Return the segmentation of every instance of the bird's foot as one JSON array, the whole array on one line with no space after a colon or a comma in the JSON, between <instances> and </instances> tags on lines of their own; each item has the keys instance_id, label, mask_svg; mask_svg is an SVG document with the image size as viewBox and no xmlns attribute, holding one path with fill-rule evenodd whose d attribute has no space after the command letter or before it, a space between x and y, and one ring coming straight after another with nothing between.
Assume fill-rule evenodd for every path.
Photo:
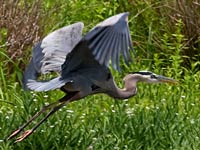
<instances>
[{"instance_id":1,"label":"bird's foot","mask_svg":"<svg viewBox=\"0 0 200 150\"><path fill-rule=\"evenodd\" d=\"M14 137L22 131L21 129L18 129L14 131L7 139L8 140L12 139Z\"/></svg>"},{"instance_id":2,"label":"bird's foot","mask_svg":"<svg viewBox=\"0 0 200 150\"><path fill-rule=\"evenodd\" d=\"M26 131L19 137L17 139L15 142L15 143L20 142L26 138L33 133L33 130L28 130Z\"/></svg>"}]
</instances>

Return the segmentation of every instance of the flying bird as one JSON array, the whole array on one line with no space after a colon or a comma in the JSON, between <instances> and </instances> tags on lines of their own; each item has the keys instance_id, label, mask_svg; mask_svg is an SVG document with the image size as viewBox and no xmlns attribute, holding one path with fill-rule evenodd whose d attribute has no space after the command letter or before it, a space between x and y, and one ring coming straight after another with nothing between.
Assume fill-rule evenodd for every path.
<instances>
[{"instance_id":1,"label":"flying bird","mask_svg":"<svg viewBox=\"0 0 200 150\"><path fill-rule=\"evenodd\" d=\"M173 83L177 82L173 79L152 73L148 71L142 71L130 73L124 77L124 88L122 89L118 88L109 69L109 63L116 70L120 71L120 57L122 56L126 63L129 64L131 60L131 56L130 52L133 51L132 42L128 25L128 18L129 12L124 12L111 17L98 24L84 36L82 36L82 31L84 26L82 22L75 23L71 25L61 28L49 34L33 48L31 60L25 71L23 79L24 88L40 92L59 89L67 94L57 101L44 107L38 112L27 122L12 133L8 138L9 139L13 138L23 131L23 129L27 126L40 115L50 109L46 116L31 129L24 132L17 138L15 142L19 142L21 141L33 133L47 118L61 108L69 103L83 98L91 94L104 93L116 99L126 99L137 94L137 88L136 86L137 82L146 82L155 83L168 82ZM43 74L47 74L52 72L57 72L58 76L48 81L40 81L39 76Z\"/></svg>"}]
</instances>

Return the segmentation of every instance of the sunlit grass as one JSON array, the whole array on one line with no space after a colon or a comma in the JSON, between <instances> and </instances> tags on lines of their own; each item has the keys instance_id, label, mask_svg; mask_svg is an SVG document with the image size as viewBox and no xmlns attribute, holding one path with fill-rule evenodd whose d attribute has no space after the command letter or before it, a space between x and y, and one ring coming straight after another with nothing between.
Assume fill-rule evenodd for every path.
<instances>
[{"instance_id":1,"label":"sunlit grass","mask_svg":"<svg viewBox=\"0 0 200 150\"><path fill-rule=\"evenodd\" d=\"M138 94L134 97L124 101L115 100L103 94L91 96L79 101L74 102L63 108L51 117L44 124L40 126L36 132L21 143L13 144L12 141L4 141L5 138L14 130L21 125L36 112L46 103L52 102L60 98L63 94L58 91L43 93L24 92L18 84L15 87L15 83L11 84L7 90L9 94L9 99L1 99L0 124L0 145L1 149L74 149L197 149L200 145L199 139L200 131L200 117L199 86L199 82L195 79L190 81L184 81L177 85L169 85L165 84L154 85L138 83ZM191 85L191 89L187 87Z\"/></svg>"},{"instance_id":2,"label":"sunlit grass","mask_svg":"<svg viewBox=\"0 0 200 150\"><path fill-rule=\"evenodd\" d=\"M189 44L193 42L193 33L191 39L187 37L187 28L190 33L192 27L184 25L184 19L192 19L192 17L184 16L175 8L171 8L168 1L157 2L143 1L102 1L98 2L95 0L71 1L51 1L45 0L39 8L38 12L44 13L41 22L40 30L46 34L60 27L82 20L85 24L84 33L88 31L97 23L107 17L121 12L130 11L129 22L133 45L137 55L132 55L133 61L129 67L121 62L122 73L111 70L119 87L123 87L122 80L125 74L135 71L144 70L148 70L177 79L180 83L175 85L161 84L150 84L138 83L138 94L134 97L123 101L119 100L115 100L104 94L93 95L79 101L71 103L58 111L53 115L44 123L29 137L20 143L13 144L13 140L7 141L6 139L11 132L16 129L24 123L45 105L56 101L65 94L58 90L40 93L23 91L18 81L23 74L17 64L22 61L13 62L6 52L7 36L12 35L5 29L0 29L0 137L0 149L5 150L29 150L43 149L46 150L88 150L171 150L198 150L200 147L200 83L199 59L199 53L191 52L192 55L182 56L191 47L197 50L199 41L194 41L194 45ZM29 126L26 129L33 127L42 117L41 116ZM196 17L192 14L194 20L185 21L195 25ZM29 59L23 55L19 58L25 61ZM194 9L184 9L188 14L191 10L195 13ZM184 65L185 57L190 62ZM174 10L175 13L173 18L169 19ZM28 52L31 49L25 49L23 54ZM13 69L12 75L8 73L10 69ZM175 17L182 16L183 20ZM197 1L194 5L199 5ZM194 28L194 32L198 33Z\"/></svg>"}]
</instances>

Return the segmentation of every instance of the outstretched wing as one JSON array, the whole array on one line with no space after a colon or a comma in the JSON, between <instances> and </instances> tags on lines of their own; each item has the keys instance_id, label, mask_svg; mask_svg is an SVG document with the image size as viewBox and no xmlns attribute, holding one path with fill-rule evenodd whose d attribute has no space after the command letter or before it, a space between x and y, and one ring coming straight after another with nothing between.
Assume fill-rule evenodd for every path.
<instances>
[{"instance_id":1,"label":"outstretched wing","mask_svg":"<svg viewBox=\"0 0 200 150\"><path fill-rule=\"evenodd\" d=\"M77 69L86 69L86 70L90 67L95 67L95 66L99 67L100 63L103 66L108 66L111 59L112 63L112 67L115 69L120 70L119 64L119 60L121 53L126 63L128 63L131 59L129 49L133 49L128 25L128 13L122 13L111 17L99 24L86 34L82 40L79 39L75 45L75 47L63 55L62 49L66 47L61 47L59 43L57 47L57 42L53 42L50 44L51 39L57 39L56 34L51 36L45 40L41 42L42 52L44 53L44 57L42 57L42 61L37 61L41 63L41 69L41 73L45 73L51 71L61 71L61 76L56 79L51 79L53 80L44 83L35 81L32 81L28 84L31 89L41 91L45 91L50 90L61 87L65 83L61 80L67 80L69 72L74 71ZM60 57L65 56L68 54L65 60L60 63ZM60 39L64 38L63 35ZM46 45L45 41L48 41Z\"/></svg>"},{"instance_id":2,"label":"outstretched wing","mask_svg":"<svg viewBox=\"0 0 200 150\"><path fill-rule=\"evenodd\" d=\"M119 63L120 54L122 54L125 61L127 64L131 59L129 48L133 50L128 24L128 17L129 13L122 13L111 17L100 23L96 26L90 31L88 32L84 38L88 43L90 49L91 49L92 53L95 57L95 58L100 64L108 66L109 65L109 61L112 60L112 67L115 69L120 70Z\"/></svg>"},{"instance_id":3,"label":"outstretched wing","mask_svg":"<svg viewBox=\"0 0 200 150\"><path fill-rule=\"evenodd\" d=\"M26 70L25 71L23 78L23 85L26 90L28 88L34 90L38 87L42 87L42 83L46 88L48 84L45 82L38 82L37 79L40 74L45 74L51 72L60 72L61 70L61 66L64 62L67 54L70 53L77 43L81 40L82 36L83 23L80 22L73 24L59 29L53 32L48 35L40 42L33 48L32 57L32 58ZM28 87L27 88L27 83L28 83ZM55 86L56 88L56 84L54 84ZM27 82L31 81L30 83Z\"/></svg>"},{"instance_id":4,"label":"outstretched wing","mask_svg":"<svg viewBox=\"0 0 200 150\"><path fill-rule=\"evenodd\" d=\"M43 48L42 52L44 55L43 59L41 60L42 64L41 69L41 73L45 73L44 74L49 72L52 71L60 72L61 70L61 66L64 62L67 54L72 50L77 43L81 40L82 36L83 23L79 22L62 28L55 31L51 33L46 37L42 40L41 47L42 48Z\"/></svg>"},{"instance_id":5,"label":"outstretched wing","mask_svg":"<svg viewBox=\"0 0 200 150\"><path fill-rule=\"evenodd\" d=\"M59 77L61 76L57 77L51 80L47 81L43 81L29 80L28 81L27 85L29 89L40 92L41 91L47 91L56 89L61 87L67 83L67 82L71 82L67 80L63 80Z\"/></svg>"}]
</instances>

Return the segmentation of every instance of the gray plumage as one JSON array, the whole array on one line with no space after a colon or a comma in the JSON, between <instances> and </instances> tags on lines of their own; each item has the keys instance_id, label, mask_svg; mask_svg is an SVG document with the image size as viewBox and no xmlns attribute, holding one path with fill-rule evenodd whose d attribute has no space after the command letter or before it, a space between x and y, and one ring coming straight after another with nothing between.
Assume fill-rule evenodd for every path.
<instances>
[{"instance_id":1,"label":"gray plumage","mask_svg":"<svg viewBox=\"0 0 200 150\"><path fill-rule=\"evenodd\" d=\"M120 52L127 64L131 60L130 53L128 49L133 49L129 32L128 23L128 13L122 13L111 17L100 23L96 26L83 37L82 36L83 23L79 22L62 28L55 31L46 36L43 40L34 47L31 61L25 72L23 81L25 89L29 89L37 91L44 91L53 90L57 88L60 88L67 82L71 72L80 68L80 66L84 66L86 68L90 66L97 67L103 66L104 67L108 67L110 61L112 61L112 67L117 70L120 70L119 63ZM37 81L38 76L41 74L46 74L52 72L57 72L61 75L56 78L57 84L52 84L55 82L55 78L49 81Z\"/></svg>"},{"instance_id":2,"label":"gray plumage","mask_svg":"<svg viewBox=\"0 0 200 150\"><path fill-rule=\"evenodd\" d=\"M128 13L122 13L107 19L95 27L84 36L81 35L83 27L83 23L77 23L57 30L51 33L35 46L33 50L32 58L24 74L23 82L24 84L24 88L39 91L47 91L59 88L67 94L57 101L44 107L22 126L13 132L8 138L9 140L17 135L34 120L49 109L51 109L47 115L31 129L24 132L15 142L19 142L21 141L33 133L47 118L61 108L70 102L78 100L92 94L100 93L104 93L114 98L121 99L126 99L133 96L137 93L137 82L159 83L164 82L176 83L176 81L172 79L146 71L134 72L129 74L124 77L124 88L122 89L118 88L108 67L110 61L114 69L120 70L119 63L120 55L122 55L127 64L131 59L130 50L133 50L128 25ZM39 74L44 74L52 72L58 72L58 77L52 79L48 81L38 81Z\"/></svg>"}]
</instances>

